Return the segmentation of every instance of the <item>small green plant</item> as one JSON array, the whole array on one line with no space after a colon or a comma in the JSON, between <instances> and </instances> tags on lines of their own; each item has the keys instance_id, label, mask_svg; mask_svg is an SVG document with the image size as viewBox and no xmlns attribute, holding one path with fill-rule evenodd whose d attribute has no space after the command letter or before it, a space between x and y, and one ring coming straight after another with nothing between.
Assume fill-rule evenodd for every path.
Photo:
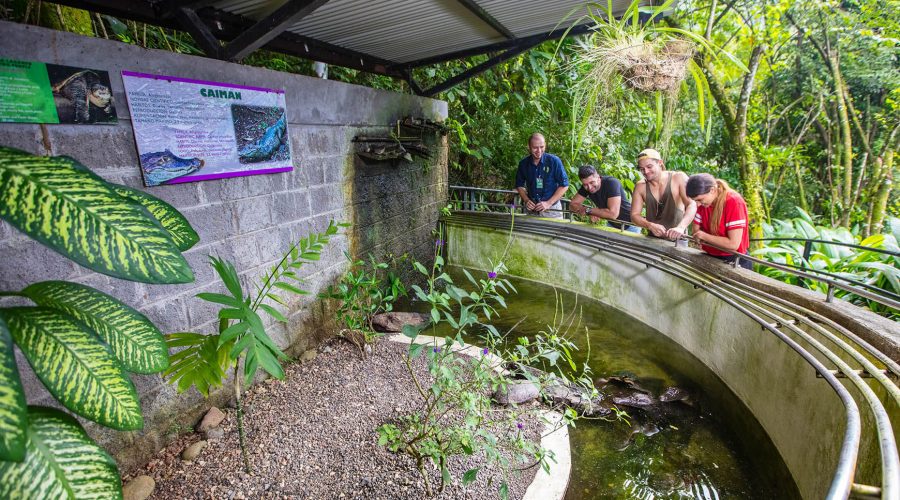
<instances>
[{"instance_id":1,"label":"small green plant","mask_svg":"<svg viewBox=\"0 0 900 500\"><path fill-rule=\"evenodd\" d=\"M367 261L361 259L355 260L345 251L345 256L350 263L350 267L337 286L330 286L326 293L320 294L320 298L337 300L339 304L337 314L337 318L344 328L339 333L356 345L365 357L365 345L372 345L381 334L374 331L373 320L377 314L392 311L394 302L400 297L406 295L406 289L401 280L391 271L388 263L378 261L370 254Z\"/></svg>"},{"instance_id":2,"label":"small green plant","mask_svg":"<svg viewBox=\"0 0 900 500\"><path fill-rule=\"evenodd\" d=\"M263 277L254 294L245 293L234 264L211 255L210 262L230 294L200 293L197 298L222 306L218 313L219 323L218 333L210 335L191 332L172 333L166 336L168 347L172 349L183 349L171 355L172 364L164 374L182 392L193 386L207 397L211 388L221 386L230 368L234 370L234 388L239 436L245 470L249 473L251 469L245 441L241 385L251 383L260 367L276 379L283 379L284 373L281 362L288 358L268 335L258 310L261 310L277 321L287 323L287 318L276 308L276 304L287 307L288 303L283 294L301 295L310 293L299 287L303 281L297 273L302 266L318 260L324 247L337 232L339 226L332 221L324 232L311 234L295 243ZM240 361L243 361L243 378L240 373Z\"/></svg>"},{"instance_id":3,"label":"small green plant","mask_svg":"<svg viewBox=\"0 0 900 500\"><path fill-rule=\"evenodd\" d=\"M515 468L526 468L539 465L548 471L553 455L523 435L524 421L535 418L539 410L533 407L515 406L504 412L492 407L490 395L495 390L505 391L514 381L515 374L502 368L500 359L512 360L519 374L541 389L551 384L570 383L560 368L577 369L570 354L576 346L556 329L533 340L519 339L512 345L489 321L498 316L497 307L506 307L504 294L516 291L513 285L501 275L506 268L500 263L484 278L476 280L468 271L463 271L471 286L468 290L456 285L448 274L443 272L444 259L436 253L434 264L430 270L416 261L413 267L426 278L426 290L416 285L411 287L417 298L430 305L431 327L447 324L453 333L441 339L421 342L418 329L406 326L403 333L413 341L404 359L407 370L422 400L421 410L401 417L395 422L382 425L378 430L379 443L392 451L407 454L415 460L428 496L435 495L426 467L430 462L441 470L439 492L454 479L447 464L452 457L462 455L484 456L485 464L467 471L462 475L462 484L471 483L485 466L495 465L502 471L503 477L497 485L500 498L508 498L508 474ZM461 355L458 351L464 346L463 336L467 334L477 335L482 347L476 356ZM430 385L419 376L413 366L413 359L425 355L431 380ZM541 364L556 371L535 372L524 367ZM567 409L563 422L571 423L578 417L574 410ZM584 374L580 382L590 384L590 378Z\"/></svg>"},{"instance_id":4,"label":"small green plant","mask_svg":"<svg viewBox=\"0 0 900 500\"><path fill-rule=\"evenodd\" d=\"M886 254L818 242L810 244L809 259L804 259L805 241L769 241L766 247L751 252L755 256L779 264L816 271L823 271L865 283L893 293L900 293L900 258ZM842 227L833 228L820 225L806 212L796 206L799 216L788 220L773 219L771 224L763 223L764 237L769 238L793 238L831 241L899 252L898 239L900 235L900 219L889 217L890 230L864 238L859 235L857 230L852 231ZM835 295L860 306L869 308L875 312L893 319L900 319L900 311L839 289ZM758 266L761 274L795 285L801 285L801 281L796 275L773 268ZM805 279L802 286L827 294L827 284Z\"/></svg>"},{"instance_id":5,"label":"small green plant","mask_svg":"<svg viewBox=\"0 0 900 500\"><path fill-rule=\"evenodd\" d=\"M148 374L162 371L170 365L162 333L145 316L111 296L84 285L62 281L34 282L19 292L0 292L4 296L13 296L32 301L33 306L0 308L0 498L121 498L121 483L114 460L91 440L74 417L55 409L27 405L12 346L16 344L42 383L61 404L75 414L117 430L140 430L144 424L137 392L126 372ZM186 283L194 277L181 252L193 246L199 239L185 218L172 206L146 193L106 182L70 157L39 157L12 148L0 147L0 217L27 235L88 269L119 278L148 283Z\"/></svg>"}]
</instances>

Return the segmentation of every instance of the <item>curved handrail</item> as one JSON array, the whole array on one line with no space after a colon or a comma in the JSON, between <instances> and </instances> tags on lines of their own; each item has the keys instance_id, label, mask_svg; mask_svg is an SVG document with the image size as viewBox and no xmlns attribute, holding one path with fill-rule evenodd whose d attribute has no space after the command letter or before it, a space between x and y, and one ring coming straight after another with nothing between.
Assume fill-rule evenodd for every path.
<instances>
[{"instance_id":1,"label":"curved handrail","mask_svg":"<svg viewBox=\"0 0 900 500\"><path fill-rule=\"evenodd\" d=\"M751 241L797 241L807 243L816 243L860 249L861 250L884 254L893 256L900 257L900 252L891 250L853 244L836 241L818 239L814 239L790 237L767 237L763 238L751 238Z\"/></svg>"},{"instance_id":2,"label":"curved handrail","mask_svg":"<svg viewBox=\"0 0 900 500\"><path fill-rule=\"evenodd\" d=\"M531 219L516 224L516 229L523 232L549 236L595 247L654 267L705 290L736 308L782 340L809 363L832 388L844 404L847 414L847 425L838 465L829 493L828 498L847 498L851 490L872 488L854 484L853 479L860 438L859 409L843 385L830 377L840 374L848 379L859 390L875 418L882 460L882 493L885 499L894 497L900 487L900 460L889 417L880 400L856 371L827 347L794 324L797 320L821 335L863 366L864 373L875 378L887 391L896 404L900 404L900 388L869 360L846 342L825 329L822 325L827 325L854 342L870 355L884 364L895 377L900 371L899 365L861 339L818 314L800 307L776 296L765 294L760 298L761 292L734 280L717 278L708 272L696 269L686 257L670 255L658 249L633 242L616 240L591 229ZM472 223L472 215L488 220L473 221L478 225L508 230L508 222L498 221L502 214L461 213L451 217L449 221L464 215L467 223ZM780 330L785 327L837 366L838 370L829 370L820 361ZM769 309L778 311L795 319L788 322ZM775 323L764 320L762 316L771 317Z\"/></svg>"},{"instance_id":3,"label":"curved handrail","mask_svg":"<svg viewBox=\"0 0 900 500\"><path fill-rule=\"evenodd\" d=\"M740 258L769 268L776 269L795 276L802 280L810 280L822 283L827 289L827 301L831 303L835 289L844 291L900 311L900 295L863 282L825 271L780 264L723 248L705 241L703 244L728 253L735 257L735 266ZM451 185L450 189L465 193L470 192L496 193L510 195L519 194L514 190L509 190ZM466 205L471 209L476 206L497 207L509 210L510 205L471 199L452 200ZM632 222L610 219L609 222L636 227ZM568 200L561 200L565 202L561 211L564 215L573 213L567 209ZM688 236L681 238L699 244L700 242ZM870 247L858 247L870 251L878 251ZM890 251L884 251L891 255L895 254ZM513 207L518 209L521 207L513 204Z\"/></svg>"}]
</instances>

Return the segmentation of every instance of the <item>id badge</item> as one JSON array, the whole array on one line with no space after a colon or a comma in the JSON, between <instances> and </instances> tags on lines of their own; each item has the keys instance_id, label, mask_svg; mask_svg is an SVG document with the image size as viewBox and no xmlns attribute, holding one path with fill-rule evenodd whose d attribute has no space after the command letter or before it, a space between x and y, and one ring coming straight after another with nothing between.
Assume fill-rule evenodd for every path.
<instances>
[{"instance_id":1,"label":"id badge","mask_svg":"<svg viewBox=\"0 0 900 500\"><path fill-rule=\"evenodd\" d=\"M536 189L539 190L543 190L544 187L543 178L539 177L536 180Z\"/></svg>"}]
</instances>

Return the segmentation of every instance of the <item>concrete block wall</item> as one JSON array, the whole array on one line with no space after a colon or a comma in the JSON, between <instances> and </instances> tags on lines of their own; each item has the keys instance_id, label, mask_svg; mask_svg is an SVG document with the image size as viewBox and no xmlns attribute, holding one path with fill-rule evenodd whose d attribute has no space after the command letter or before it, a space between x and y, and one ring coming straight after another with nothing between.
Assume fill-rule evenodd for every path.
<instances>
[{"instance_id":1,"label":"concrete block wall","mask_svg":"<svg viewBox=\"0 0 900 500\"><path fill-rule=\"evenodd\" d=\"M378 256L407 254L422 261L430 259L438 213L447 196L447 141L434 133L424 137L435 153L430 160L366 163L356 157L352 140L358 134L388 134L390 122L409 114L442 121L447 114L445 102L201 58L139 48L130 45L39 28L0 22L0 57L86 67L109 71L119 120L116 126L0 124L0 144L42 155L71 155L106 180L142 189L174 205L187 217L200 236L200 242L185 254L197 279L185 285L146 285L112 278L86 270L23 235L7 224L0 221L0 290L18 290L35 281L62 279L87 284L116 297L147 315L163 332L193 331L207 333L215 330L217 307L194 297L199 292L225 291L208 262L209 254L232 260L248 288L297 240L312 231L323 231L331 220L353 223L345 233L333 239L319 262L301 269L312 295L292 299L286 312L289 324L268 324L269 335L292 355L300 353L335 333L327 307L315 299L315 294L335 282L346 269L344 250L361 256L370 252ZM295 169L291 172L144 188L120 73L122 69L285 90L290 137ZM88 431L127 469L141 463L172 437L171 430L191 425L210 404L223 404L232 394L227 387L206 400L193 389L180 395L158 375L132 375L139 393L146 423L144 431L124 433L87 423ZM20 355L18 361L30 404L57 405Z\"/></svg>"}]
</instances>

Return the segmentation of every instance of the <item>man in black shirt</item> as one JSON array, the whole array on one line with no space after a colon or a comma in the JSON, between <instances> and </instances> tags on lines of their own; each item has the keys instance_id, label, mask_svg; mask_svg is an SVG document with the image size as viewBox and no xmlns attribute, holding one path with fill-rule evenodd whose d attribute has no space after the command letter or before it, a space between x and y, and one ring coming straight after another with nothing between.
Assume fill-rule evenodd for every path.
<instances>
[{"instance_id":1,"label":"man in black shirt","mask_svg":"<svg viewBox=\"0 0 900 500\"><path fill-rule=\"evenodd\" d=\"M630 214L631 210L631 205L621 184L616 178L609 176L600 176L594 167L588 165L584 165L579 168L579 175L582 185L570 203L570 211L589 216L592 222L596 222L600 219L608 219L607 225L623 230L623 224L612 221L631 222ZM626 225L624 229L633 232L639 232L640 228ZM585 199L590 199L595 207L584 207L583 203Z\"/></svg>"}]
</instances>

